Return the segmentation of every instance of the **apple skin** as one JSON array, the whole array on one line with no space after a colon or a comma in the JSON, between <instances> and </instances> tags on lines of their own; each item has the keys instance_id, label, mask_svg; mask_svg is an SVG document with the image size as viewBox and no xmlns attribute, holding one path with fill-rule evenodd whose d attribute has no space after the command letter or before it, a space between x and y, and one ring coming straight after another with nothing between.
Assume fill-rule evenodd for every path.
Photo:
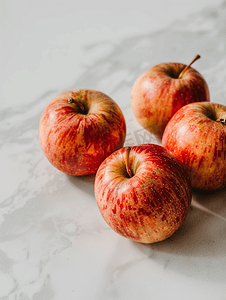
<instances>
[{"instance_id":1,"label":"apple skin","mask_svg":"<svg viewBox=\"0 0 226 300\"><path fill-rule=\"evenodd\" d=\"M68 91L61 94L54 98L46 107L41 117L39 125L39 138L42 149L46 157L56 168L65 173L77 176L94 174L103 160L113 152L123 146L126 135L126 125L123 113L115 101L105 94L98 91L86 89L80 89L78 90Z\"/></svg>"},{"instance_id":2,"label":"apple skin","mask_svg":"<svg viewBox=\"0 0 226 300\"><path fill-rule=\"evenodd\" d=\"M100 212L107 223L113 230L124 237L134 241L147 244L162 241L169 237L178 229L185 219L191 203L191 188L189 179L187 173L180 162L176 159L161 146L153 144L145 144L131 147L129 155L129 167L134 175L130 178L126 169L126 147L119 149L109 156L100 166L96 174L94 188L95 196Z\"/></svg>"},{"instance_id":3,"label":"apple skin","mask_svg":"<svg viewBox=\"0 0 226 300\"><path fill-rule=\"evenodd\" d=\"M162 140L162 145L183 163L189 174L192 187L201 190L214 190L222 188L226 186L226 125L216 120L221 118L226 120L226 106L220 104L207 102L189 104L181 108L172 118L167 125L164 132Z\"/></svg>"},{"instance_id":4,"label":"apple skin","mask_svg":"<svg viewBox=\"0 0 226 300\"><path fill-rule=\"evenodd\" d=\"M151 68L141 75L135 82L132 88L131 97L131 104L134 115L140 125L146 129L160 140L161 140L164 129L168 122L177 110L187 104L195 102L210 101L210 98L208 86L205 80L200 73L190 66L181 79L177 79L179 75L186 66L186 65L179 63L161 63Z\"/></svg>"}]
</instances>

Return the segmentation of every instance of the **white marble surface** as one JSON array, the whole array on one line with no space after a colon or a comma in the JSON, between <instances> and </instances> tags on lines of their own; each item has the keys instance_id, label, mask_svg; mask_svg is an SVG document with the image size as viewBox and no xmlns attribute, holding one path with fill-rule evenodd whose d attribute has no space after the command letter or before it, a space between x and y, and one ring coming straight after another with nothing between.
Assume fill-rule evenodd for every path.
<instances>
[{"instance_id":1,"label":"white marble surface","mask_svg":"<svg viewBox=\"0 0 226 300\"><path fill-rule=\"evenodd\" d=\"M38 139L38 124L42 112L50 100L61 92L76 88L93 88L105 92L119 104L125 116L128 128L126 144L133 144L156 141L142 130L134 120L130 107L130 94L133 83L138 76L156 63L171 61L189 63L197 53L203 57L193 66L202 73L209 85L212 102L226 104L226 0L194 0L188 1L170 0L110 1L104 0L88 1L74 0L55 1L1 0L0 5L1 54L0 107L0 192L0 300L85 300L190 299L226 299L226 190L205 194L194 193L192 206L185 222L178 232L166 241L151 245L143 245L129 241L113 232L103 220L98 210L93 193L94 176L78 178L68 176L55 169L43 155Z\"/></svg>"}]
</instances>

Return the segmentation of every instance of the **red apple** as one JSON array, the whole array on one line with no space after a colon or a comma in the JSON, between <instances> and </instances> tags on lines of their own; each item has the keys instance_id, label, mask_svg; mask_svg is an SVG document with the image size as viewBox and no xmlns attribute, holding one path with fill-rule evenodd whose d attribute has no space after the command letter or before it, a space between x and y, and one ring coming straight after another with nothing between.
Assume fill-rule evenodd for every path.
<instances>
[{"instance_id":1,"label":"red apple","mask_svg":"<svg viewBox=\"0 0 226 300\"><path fill-rule=\"evenodd\" d=\"M204 190L214 190L226 186L226 106L214 103L206 102L189 104L181 108L172 118L167 125L163 135L162 145L180 160L187 170L190 176L192 187Z\"/></svg>"},{"instance_id":2,"label":"red apple","mask_svg":"<svg viewBox=\"0 0 226 300\"><path fill-rule=\"evenodd\" d=\"M188 212L191 201L191 188L187 173L180 162L176 159L161 146L153 144L145 144L137 146L121 148L109 156L100 166L96 174L94 187L97 204L103 217L110 227L119 234L133 241L144 243L153 243L164 240L169 237L178 229L185 219Z\"/></svg>"},{"instance_id":3,"label":"red apple","mask_svg":"<svg viewBox=\"0 0 226 300\"><path fill-rule=\"evenodd\" d=\"M106 157L116 150L122 147L124 143L126 134L126 126L124 117L122 112L118 105L108 96L101 92L93 90L80 89L62 93L52 100L45 109L41 117L39 128L39 140L44 153L48 160L59 170L70 175L86 175L95 173L102 162Z\"/></svg>"},{"instance_id":4,"label":"red apple","mask_svg":"<svg viewBox=\"0 0 226 300\"><path fill-rule=\"evenodd\" d=\"M131 94L131 103L133 112L139 124L159 139L161 140L163 132L167 123L176 111L183 106L189 103L205 101L209 101L209 90L206 82L200 73L191 67L191 64L201 56L197 55L193 61L187 66L180 63L162 63L153 67L140 76L134 83Z\"/></svg>"}]
</instances>

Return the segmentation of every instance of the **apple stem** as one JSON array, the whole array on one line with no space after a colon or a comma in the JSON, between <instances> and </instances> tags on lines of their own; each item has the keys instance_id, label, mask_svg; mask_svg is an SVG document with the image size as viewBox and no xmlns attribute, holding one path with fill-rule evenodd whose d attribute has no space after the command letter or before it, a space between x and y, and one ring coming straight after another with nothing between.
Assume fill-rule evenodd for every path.
<instances>
[{"instance_id":1,"label":"apple stem","mask_svg":"<svg viewBox=\"0 0 226 300\"><path fill-rule=\"evenodd\" d=\"M85 111L85 109L83 105L79 102L78 101L78 105L82 112L83 114Z\"/></svg>"},{"instance_id":2,"label":"apple stem","mask_svg":"<svg viewBox=\"0 0 226 300\"><path fill-rule=\"evenodd\" d=\"M192 60L190 64L185 67L180 74L179 73L178 79L181 79L184 74L193 63L200 58L202 57L200 55L196 55L196 57Z\"/></svg>"},{"instance_id":3,"label":"apple stem","mask_svg":"<svg viewBox=\"0 0 226 300\"><path fill-rule=\"evenodd\" d=\"M221 124L226 125L226 119L220 118L221 119L217 119L216 122L220 122Z\"/></svg>"},{"instance_id":4,"label":"apple stem","mask_svg":"<svg viewBox=\"0 0 226 300\"><path fill-rule=\"evenodd\" d=\"M86 110L85 111L85 107L81 104L83 103L77 102L78 105L80 109L82 114L84 114ZM68 103L73 103L76 101L72 98L69 98L68 101Z\"/></svg>"},{"instance_id":5,"label":"apple stem","mask_svg":"<svg viewBox=\"0 0 226 300\"><path fill-rule=\"evenodd\" d=\"M68 103L73 103L74 101L74 99L73 98L69 98L68 101Z\"/></svg>"},{"instance_id":6,"label":"apple stem","mask_svg":"<svg viewBox=\"0 0 226 300\"><path fill-rule=\"evenodd\" d=\"M131 149L132 148L128 147L126 149L126 170L129 176L132 177L133 177L133 174L130 168L129 167L129 154Z\"/></svg>"}]
</instances>

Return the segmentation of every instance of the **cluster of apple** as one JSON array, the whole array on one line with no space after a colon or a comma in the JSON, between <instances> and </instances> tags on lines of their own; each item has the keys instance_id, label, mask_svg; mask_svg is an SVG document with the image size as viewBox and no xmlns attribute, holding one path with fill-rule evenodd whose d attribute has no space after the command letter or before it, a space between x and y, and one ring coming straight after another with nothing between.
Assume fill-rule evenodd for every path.
<instances>
[{"instance_id":1,"label":"cluster of apple","mask_svg":"<svg viewBox=\"0 0 226 300\"><path fill-rule=\"evenodd\" d=\"M188 213L192 196L192 188L205 189L218 189L226 186L226 106L210 102L209 90L206 82L200 73L191 67L192 63L201 56L197 56L188 66L178 63L170 63L158 64L140 76L133 85L131 96L131 103L134 114L137 120L143 127L162 141L162 146L151 144L146 144L129 147L123 147L126 135L126 122L121 110L114 100L102 92L86 89L65 92L59 95L49 103L42 114L39 126L39 137L41 146L46 157L59 170L70 175L78 176L95 174L95 197L102 216L112 229L121 235L131 240L146 243L152 243L164 240L172 235L183 223Z\"/></svg>"}]
</instances>

